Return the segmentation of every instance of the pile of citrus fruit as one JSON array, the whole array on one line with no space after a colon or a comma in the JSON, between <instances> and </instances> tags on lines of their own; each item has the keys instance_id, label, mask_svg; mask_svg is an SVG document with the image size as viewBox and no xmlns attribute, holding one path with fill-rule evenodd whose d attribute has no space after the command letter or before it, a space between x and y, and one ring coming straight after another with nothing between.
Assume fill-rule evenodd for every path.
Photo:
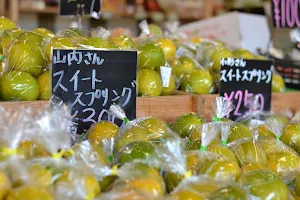
<instances>
[{"instance_id":1,"label":"pile of citrus fruit","mask_svg":"<svg viewBox=\"0 0 300 200\"><path fill-rule=\"evenodd\" d=\"M75 29L67 29L56 35L49 30L43 28L39 28L28 31L23 30L7 18L0 17L0 71L1 75L0 84L0 96L1 100L48 100L51 95L51 56L53 48L66 49L72 49L76 48L85 49L99 49L138 50L138 74L137 78L138 88L138 94L141 96L150 96L171 95L178 89L187 92L197 94L207 94L216 91L218 85L220 69L220 59L223 57L233 57L249 59L264 59L260 57L252 55L249 51L242 49L231 51L226 48L222 43L193 38L189 41L181 41L175 38L171 38L163 35L161 28L151 23L148 27L149 34L144 37L135 38L120 34L110 34L104 31L91 30L91 34ZM275 74L273 80L273 91L283 91L285 87L283 80L279 75ZM171 67L172 71L171 75L165 81L164 85L162 81L161 70L161 66Z\"/></svg>"},{"instance_id":2,"label":"pile of citrus fruit","mask_svg":"<svg viewBox=\"0 0 300 200\"><path fill-rule=\"evenodd\" d=\"M0 109L1 124L0 129L0 199L9 200L52 200L56 199L73 200L131 200L136 199L181 200L260 199L258 200L274 199L283 200L298 199L300 195L300 122L292 121L286 116L277 114L257 115L245 118L239 122L234 122L224 117L229 111L224 108L230 108L223 98L217 98L219 107L215 109L216 115L211 122L206 122L203 117L195 113L187 113L170 124L160 119L151 117L129 121L121 128L110 122L102 121L95 124L79 139L70 133L70 117L67 107L61 104L53 105L51 109L35 114L29 109L14 111ZM112 113L122 117L117 112L124 112L120 109L110 109ZM76 143L72 144L75 139Z\"/></svg>"}]
</instances>

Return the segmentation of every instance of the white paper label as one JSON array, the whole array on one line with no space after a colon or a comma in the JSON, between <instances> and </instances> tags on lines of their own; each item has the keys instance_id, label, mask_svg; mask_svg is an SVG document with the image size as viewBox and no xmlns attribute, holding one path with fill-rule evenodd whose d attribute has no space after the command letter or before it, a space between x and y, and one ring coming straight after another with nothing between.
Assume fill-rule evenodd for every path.
<instances>
[{"instance_id":1,"label":"white paper label","mask_svg":"<svg viewBox=\"0 0 300 200\"><path fill-rule=\"evenodd\" d=\"M170 67L161 66L160 68L161 74L162 84L163 82L163 87L169 87L170 80L171 76L172 68Z\"/></svg>"}]
</instances>

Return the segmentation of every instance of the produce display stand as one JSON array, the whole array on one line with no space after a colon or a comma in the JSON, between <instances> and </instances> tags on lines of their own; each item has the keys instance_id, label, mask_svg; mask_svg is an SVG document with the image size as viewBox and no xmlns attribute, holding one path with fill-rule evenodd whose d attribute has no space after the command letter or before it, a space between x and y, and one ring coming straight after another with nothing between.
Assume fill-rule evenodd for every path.
<instances>
[{"instance_id":1,"label":"produce display stand","mask_svg":"<svg viewBox=\"0 0 300 200\"><path fill-rule=\"evenodd\" d=\"M174 95L170 96L148 97L137 97L137 118L146 117L152 116L160 118L169 122L174 121L176 118L189 112L195 112L204 116L205 116L206 120L211 120L212 112L212 103L217 96L217 94L209 95L194 95L188 94L184 92L177 91ZM288 92L284 93L272 93L272 111L276 112L280 112L286 110L296 111L300 110L300 92ZM46 109L49 104L49 101L28 101L26 102L0 102L0 106L7 109L13 109L18 110L18 109L31 107L37 109L33 109L33 113L35 111Z\"/></svg>"}]
</instances>

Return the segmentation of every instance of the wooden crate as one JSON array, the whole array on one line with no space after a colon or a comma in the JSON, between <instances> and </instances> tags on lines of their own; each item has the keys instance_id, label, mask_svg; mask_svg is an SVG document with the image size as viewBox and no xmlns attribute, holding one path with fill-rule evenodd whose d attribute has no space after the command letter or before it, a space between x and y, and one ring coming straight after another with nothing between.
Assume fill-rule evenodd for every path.
<instances>
[{"instance_id":1,"label":"wooden crate","mask_svg":"<svg viewBox=\"0 0 300 200\"><path fill-rule=\"evenodd\" d=\"M272 111L276 112L280 112L288 109L294 112L295 112L300 110L300 92L288 92L286 93L273 93L272 96ZM193 103L197 110L197 113L202 115L205 116L206 120L211 120L211 118L213 114L212 107L212 103L218 95L205 95L199 96L201 95L196 95L194 96L193 97Z\"/></svg>"},{"instance_id":2,"label":"wooden crate","mask_svg":"<svg viewBox=\"0 0 300 200\"><path fill-rule=\"evenodd\" d=\"M198 110L194 107L193 103L193 99L191 95L187 95L184 93L176 92L177 95L170 96L148 97L137 97L137 116L138 118L151 116L160 118L169 122L174 121L178 117L192 111L195 112ZM47 101L16 101L14 102L0 102L0 106L7 109L11 109L18 110L23 108L30 107L34 108L33 111L36 111L46 109L50 103Z\"/></svg>"}]
</instances>

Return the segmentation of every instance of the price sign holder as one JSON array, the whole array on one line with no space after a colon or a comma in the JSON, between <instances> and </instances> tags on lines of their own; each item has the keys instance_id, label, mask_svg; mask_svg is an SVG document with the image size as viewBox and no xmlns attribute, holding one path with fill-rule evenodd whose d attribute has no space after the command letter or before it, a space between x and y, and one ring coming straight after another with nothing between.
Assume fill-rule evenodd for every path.
<instances>
[{"instance_id":1,"label":"price sign holder","mask_svg":"<svg viewBox=\"0 0 300 200\"><path fill-rule=\"evenodd\" d=\"M99 19L100 18L101 6L102 1L100 0L60 0L60 15L63 16L76 16L78 21L78 28L81 29L82 27L82 17L85 16L91 16L97 19Z\"/></svg>"},{"instance_id":2,"label":"price sign holder","mask_svg":"<svg viewBox=\"0 0 300 200\"><path fill-rule=\"evenodd\" d=\"M108 112L110 105L114 103L122 106L130 120L136 119L136 81L137 59L137 51L131 51L77 50L64 50L54 49L52 59L52 89L53 95L57 96L63 100L67 104L72 105L72 115L74 116L73 123L77 128L76 133L82 133L89 129L91 125L99 121L110 121L120 126L125 123L117 119Z\"/></svg>"},{"instance_id":3,"label":"price sign holder","mask_svg":"<svg viewBox=\"0 0 300 200\"><path fill-rule=\"evenodd\" d=\"M259 101L261 111L269 111L271 108L272 76L273 68L273 61L255 60L247 60L231 58L222 58L221 63L220 88L220 95L224 97L229 101L234 101L235 109L229 117L234 120L241 116L249 110L249 101L255 94Z\"/></svg>"}]
</instances>

